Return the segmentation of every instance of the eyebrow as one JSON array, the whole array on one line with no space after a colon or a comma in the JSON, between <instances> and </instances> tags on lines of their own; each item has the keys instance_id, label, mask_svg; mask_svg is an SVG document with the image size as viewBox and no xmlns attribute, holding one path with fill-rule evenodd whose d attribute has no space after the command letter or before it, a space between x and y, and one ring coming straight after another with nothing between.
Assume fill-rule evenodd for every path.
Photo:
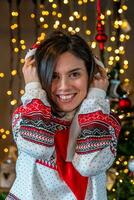
<instances>
[{"instance_id":1,"label":"eyebrow","mask_svg":"<svg viewBox=\"0 0 134 200\"><path fill-rule=\"evenodd\" d=\"M77 71L82 70L82 68L75 68L67 72L70 73Z\"/></svg>"}]
</instances>

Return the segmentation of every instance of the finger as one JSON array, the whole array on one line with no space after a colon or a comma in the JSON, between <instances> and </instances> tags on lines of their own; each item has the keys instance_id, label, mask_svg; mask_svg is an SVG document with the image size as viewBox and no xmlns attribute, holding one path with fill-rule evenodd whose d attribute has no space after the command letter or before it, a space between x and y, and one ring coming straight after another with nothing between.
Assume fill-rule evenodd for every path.
<instances>
[{"instance_id":1,"label":"finger","mask_svg":"<svg viewBox=\"0 0 134 200\"><path fill-rule=\"evenodd\" d=\"M33 60L35 60L33 56L31 56L25 59L25 63L29 63L30 62Z\"/></svg>"},{"instance_id":2,"label":"finger","mask_svg":"<svg viewBox=\"0 0 134 200\"><path fill-rule=\"evenodd\" d=\"M33 60L29 60L25 62L27 66L31 65L35 65L35 59L31 59Z\"/></svg>"},{"instance_id":3,"label":"finger","mask_svg":"<svg viewBox=\"0 0 134 200\"><path fill-rule=\"evenodd\" d=\"M99 73L98 73L94 75L94 78L98 80L102 78L101 74Z\"/></svg>"},{"instance_id":4,"label":"finger","mask_svg":"<svg viewBox=\"0 0 134 200\"><path fill-rule=\"evenodd\" d=\"M102 78L107 78L107 73L104 67L103 69L101 66L97 66L99 72Z\"/></svg>"}]
</instances>

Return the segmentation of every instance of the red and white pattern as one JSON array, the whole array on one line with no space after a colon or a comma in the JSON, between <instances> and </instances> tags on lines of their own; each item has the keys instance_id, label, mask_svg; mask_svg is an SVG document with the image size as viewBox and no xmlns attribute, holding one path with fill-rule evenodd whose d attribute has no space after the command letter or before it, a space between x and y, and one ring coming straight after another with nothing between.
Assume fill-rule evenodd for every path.
<instances>
[{"instance_id":1,"label":"red and white pattern","mask_svg":"<svg viewBox=\"0 0 134 200\"><path fill-rule=\"evenodd\" d=\"M43 199L52 200L106 200L105 175L106 170L111 166L115 158L117 142L117 138L119 134L120 128L119 123L114 116L107 113L102 112L103 109L99 111L87 112L86 113L82 112L78 116L78 120L81 130L77 140L73 143L76 144L75 151L73 155L72 161L66 161L68 148L73 148L68 146L69 137L71 137L69 133L71 122L56 118L52 116L50 107L44 103L43 95L37 94L37 97L41 96L41 99L37 98L35 94L33 95L33 99L31 98L35 88L30 88L30 84L27 92L30 91L30 101L26 97L29 97L28 93L25 94L25 98L23 105L16 110L13 116L13 132L16 143L18 147L19 153L18 159L16 164L17 174L16 179L6 200L16 200L12 198L17 196L19 200L45 200ZM38 92L42 94L42 89L39 87ZM101 101L92 99L96 103ZM97 109L97 104L92 107ZM89 94L88 98L91 103L90 96Z\"/></svg>"}]
</instances>

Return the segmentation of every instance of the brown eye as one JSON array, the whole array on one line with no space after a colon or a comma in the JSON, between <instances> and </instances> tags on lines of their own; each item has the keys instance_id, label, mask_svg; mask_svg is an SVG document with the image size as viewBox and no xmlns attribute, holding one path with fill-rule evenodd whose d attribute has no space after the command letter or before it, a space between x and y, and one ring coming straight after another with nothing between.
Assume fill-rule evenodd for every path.
<instances>
[{"instance_id":1,"label":"brown eye","mask_svg":"<svg viewBox=\"0 0 134 200\"><path fill-rule=\"evenodd\" d=\"M52 77L52 80L55 80L59 78L58 74L54 73Z\"/></svg>"},{"instance_id":2,"label":"brown eye","mask_svg":"<svg viewBox=\"0 0 134 200\"><path fill-rule=\"evenodd\" d=\"M70 77L73 78L79 78L80 77L80 73L78 72L74 72L70 74Z\"/></svg>"}]
</instances>

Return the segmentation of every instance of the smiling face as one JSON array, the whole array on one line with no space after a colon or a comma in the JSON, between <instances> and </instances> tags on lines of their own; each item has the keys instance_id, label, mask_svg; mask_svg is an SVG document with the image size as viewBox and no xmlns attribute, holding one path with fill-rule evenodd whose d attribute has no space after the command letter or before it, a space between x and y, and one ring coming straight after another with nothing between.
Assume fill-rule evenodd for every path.
<instances>
[{"instance_id":1,"label":"smiling face","mask_svg":"<svg viewBox=\"0 0 134 200\"><path fill-rule=\"evenodd\" d=\"M65 52L59 57L58 61L54 70L51 88L51 98L53 102L54 102L59 110L64 112L67 113L72 113L79 106L86 96L87 95L88 85L88 75L87 70L85 64L83 60L75 56L69 52Z\"/></svg>"}]
</instances>

